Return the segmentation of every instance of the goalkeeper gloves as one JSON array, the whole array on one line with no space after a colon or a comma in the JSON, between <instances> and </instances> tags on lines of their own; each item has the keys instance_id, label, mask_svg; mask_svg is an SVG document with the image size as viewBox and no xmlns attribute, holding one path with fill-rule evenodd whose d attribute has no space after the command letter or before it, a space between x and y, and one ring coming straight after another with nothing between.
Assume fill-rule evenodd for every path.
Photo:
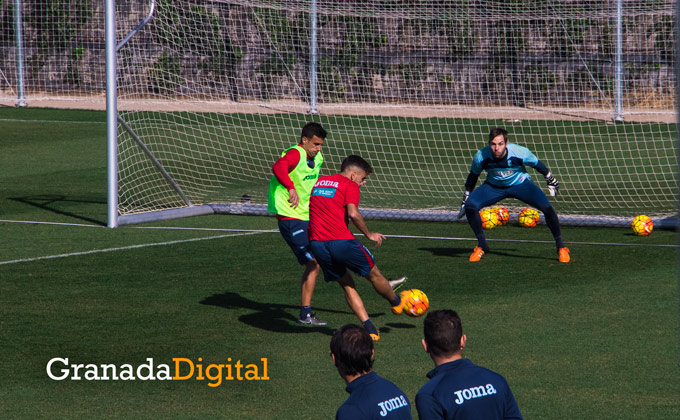
<instances>
[{"instance_id":1,"label":"goalkeeper gloves","mask_svg":"<svg viewBox=\"0 0 680 420\"><path fill-rule=\"evenodd\" d=\"M470 192L469 191L465 191L464 194L462 201L460 210L457 216L457 219L461 219L465 213L465 204L470 194Z\"/></svg>"},{"instance_id":2,"label":"goalkeeper gloves","mask_svg":"<svg viewBox=\"0 0 680 420\"><path fill-rule=\"evenodd\" d=\"M559 187L559 183L552 174L553 173L549 172L548 173L545 177L550 195L555 197L558 193Z\"/></svg>"}]
</instances>

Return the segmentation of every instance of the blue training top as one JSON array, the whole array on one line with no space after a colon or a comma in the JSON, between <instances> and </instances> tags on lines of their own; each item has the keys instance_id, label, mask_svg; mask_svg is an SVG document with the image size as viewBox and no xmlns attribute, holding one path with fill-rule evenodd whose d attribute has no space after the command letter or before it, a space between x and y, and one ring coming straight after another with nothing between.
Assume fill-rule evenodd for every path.
<instances>
[{"instance_id":1,"label":"blue training top","mask_svg":"<svg viewBox=\"0 0 680 420\"><path fill-rule=\"evenodd\" d=\"M376 372L370 372L355 379L347 385L346 390L350 395L346 401L341 405L336 414L336 420L370 420L374 419L411 420L411 406L403 391L391 382L381 377Z\"/></svg>"},{"instance_id":2,"label":"blue training top","mask_svg":"<svg viewBox=\"0 0 680 420\"><path fill-rule=\"evenodd\" d=\"M479 176L483 170L487 172L486 182L499 187L508 187L520 184L531 177L524 166L534 167L545 176L549 171L528 148L511 143L507 143L507 156L497 160L493 158L492 150L489 146L484 147L475 154L471 167L471 174Z\"/></svg>"},{"instance_id":3,"label":"blue training top","mask_svg":"<svg viewBox=\"0 0 680 420\"><path fill-rule=\"evenodd\" d=\"M427 374L430 379L418 392L416 396L416 406L420 420L444 419L469 420L523 419L519 409L507 382L501 375L490 370L473 364L469 359L461 359L441 364Z\"/></svg>"}]
</instances>

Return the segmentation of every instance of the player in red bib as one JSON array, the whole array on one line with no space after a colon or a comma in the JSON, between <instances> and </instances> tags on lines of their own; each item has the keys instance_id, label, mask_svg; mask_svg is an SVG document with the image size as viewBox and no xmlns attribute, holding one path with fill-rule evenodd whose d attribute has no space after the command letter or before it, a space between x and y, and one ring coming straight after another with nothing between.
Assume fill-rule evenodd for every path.
<instances>
[{"instance_id":1,"label":"player in red bib","mask_svg":"<svg viewBox=\"0 0 680 420\"><path fill-rule=\"evenodd\" d=\"M313 187L310 200L308 233L310 241L310 247L324 273L324 280L329 281L337 281L343 289L347 301L351 309L369 332L373 340L379 340L379 332L370 320L362 300L357 291L353 278L348 269L368 279L375 290L391 304L393 313L400 314L403 310L401 298L393 290L406 280L405 276L396 280L388 281L381 273L375 264L373 255L363 244L356 239L348 227L349 220L370 240L380 246L385 237L382 233L370 232L358 208L360 196L360 187L366 183L366 177L373 172L373 168L361 157L351 154L342 163L340 173L335 175L320 177Z\"/></svg>"}]
</instances>

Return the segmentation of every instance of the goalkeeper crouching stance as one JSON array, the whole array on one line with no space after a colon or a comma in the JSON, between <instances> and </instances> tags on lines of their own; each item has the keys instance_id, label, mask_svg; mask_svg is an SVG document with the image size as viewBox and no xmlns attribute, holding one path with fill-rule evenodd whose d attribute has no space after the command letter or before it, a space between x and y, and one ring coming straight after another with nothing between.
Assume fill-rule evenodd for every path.
<instances>
[{"instance_id":1,"label":"goalkeeper crouching stance","mask_svg":"<svg viewBox=\"0 0 680 420\"><path fill-rule=\"evenodd\" d=\"M517 199L543 212L546 223L554 237L560 262L566 263L570 262L570 251L563 243L558 217L548 198L539 187L534 184L526 170L526 166L533 167L545 177L550 194L554 197L558 192L559 184L548 168L527 148L508 142L506 129L495 128L490 131L488 145L476 153L473 159L470 172L465 184L465 190L459 218L465 213L469 224L478 240L478 245L470 256L469 261L475 262L480 260L489 248L483 230L479 210L508 197ZM479 188L475 189L478 178L482 171L487 171L486 180Z\"/></svg>"}]
</instances>

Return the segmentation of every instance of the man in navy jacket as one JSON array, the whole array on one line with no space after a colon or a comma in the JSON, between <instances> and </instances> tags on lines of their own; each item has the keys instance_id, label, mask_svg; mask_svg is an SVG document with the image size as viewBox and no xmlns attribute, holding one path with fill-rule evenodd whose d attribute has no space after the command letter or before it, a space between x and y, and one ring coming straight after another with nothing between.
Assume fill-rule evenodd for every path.
<instances>
[{"instance_id":1,"label":"man in navy jacket","mask_svg":"<svg viewBox=\"0 0 680 420\"><path fill-rule=\"evenodd\" d=\"M416 405L420 420L445 419L450 420L483 419L487 420L504 419L523 419L518 406L506 381L501 375L490 370L475 365L468 359L462 358L462 351L467 343L467 337L463 334L461 321L457 313L451 310L439 310L428 313L424 323L424 338L422 342L425 351L429 353L435 365L435 369L426 374L430 379L419 391L416 396Z\"/></svg>"},{"instance_id":2,"label":"man in navy jacket","mask_svg":"<svg viewBox=\"0 0 680 420\"><path fill-rule=\"evenodd\" d=\"M367 420L371 419L404 420L411 420L411 406L403 391L391 382L381 377L372 370L374 351L373 341L365 327L349 324L341 327L334 332L330 345L331 357L340 375L345 381L347 385L346 390L350 395L336 413L336 420Z\"/></svg>"}]
</instances>

